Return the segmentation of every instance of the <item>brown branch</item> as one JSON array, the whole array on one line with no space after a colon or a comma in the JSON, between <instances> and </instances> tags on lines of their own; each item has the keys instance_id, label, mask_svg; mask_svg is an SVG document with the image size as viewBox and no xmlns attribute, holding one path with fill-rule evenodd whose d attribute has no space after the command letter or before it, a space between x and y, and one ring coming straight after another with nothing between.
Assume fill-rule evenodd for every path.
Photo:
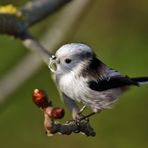
<instances>
[{"instance_id":1,"label":"brown branch","mask_svg":"<svg viewBox=\"0 0 148 148\"><path fill-rule=\"evenodd\" d=\"M58 107L54 107L52 106L52 102L48 100L48 97L45 91L39 89L35 89L33 93L33 100L35 104L39 107L44 114L44 128L47 135L47 136L51 136L56 133L64 135L69 135L73 133L83 133L87 136L95 136L95 133L92 127L90 126L89 121L88 119L80 120L76 120L68 121L64 124L62 124L58 122L55 121L55 119L59 119L63 118L64 114L64 110L62 108Z\"/></svg>"},{"instance_id":2,"label":"brown branch","mask_svg":"<svg viewBox=\"0 0 148 148\"><path fill-rule=\"evenodd\" d=\"M85 134L87 136L93 136L93 138L96 134L93 129L90 125L88 121L84 120L76 121L77 120L69 121L68 123L68 121L64 124L58 123L51 118L48 114L44 113L44 125L46 132L47 136L52 136L52 135L57 133L60 134L65 135L69 135L73 133L80 133L80 132Z\"/></svg>"}]
</instances>

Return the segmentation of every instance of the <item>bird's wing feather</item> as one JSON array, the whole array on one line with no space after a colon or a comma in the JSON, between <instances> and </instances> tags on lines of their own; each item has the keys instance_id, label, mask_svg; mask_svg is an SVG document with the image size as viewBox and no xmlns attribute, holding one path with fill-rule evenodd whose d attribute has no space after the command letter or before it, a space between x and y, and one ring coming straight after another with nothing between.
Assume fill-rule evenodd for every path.
<instances>
[{"instance_id":1,"label":"bird's wing feather","mask_svg":"<svg viewBox=\"0 0 148 148\"><path fill-rule=\"evenodd\" d=\"M92 72L91 72L87 74L88 78L88 83L87 81L89 88L91 88L93 90L100 91L104 91L110 89L121 87L132 85L137 85L139 84L135 81L131 79L127 76L123 75L117 71L112 69L108 67L103 63L95 62L96 63L95 68L94 68L91 70L88 71L93 71L93 75L92 76ZM93 60L97 61L98 59L96 58ZM91 64L95 61L91 60L94 61ZM94 74L95 72L95 76Z\"/></svg>"},{"instance_id":2,"label":"bird's wing feather","mask_svg":"<svg viewBox=\"0 0 148 148\"><path fill-rule=\"evenodd\" d=\"M121 87L132 85L138 85L138 83L134 81L127 77L121 76L111 76L113 77L108 78L110 79L106 78L96 81L92 81L94 80L88 82L89 89L90 88L93 90L100 91L104 91L110 89Z\"/></svg>"}]
</instances>

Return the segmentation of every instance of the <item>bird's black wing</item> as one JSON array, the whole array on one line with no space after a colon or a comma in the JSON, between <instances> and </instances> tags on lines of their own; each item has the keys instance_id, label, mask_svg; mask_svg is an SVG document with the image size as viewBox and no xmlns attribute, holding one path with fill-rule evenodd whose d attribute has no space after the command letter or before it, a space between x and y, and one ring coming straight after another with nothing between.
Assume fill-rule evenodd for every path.
<instances>
[{"instance_id":1,"label":"bird's black wing","mask_svg":"<svg viewBox=\"0 0 148 148\"><path fill-rule=\"evenodd\" d=\"M94 55L95 56L91 59L89 64L87 68L82 71L83 77L87 77L87 81L89 88L91 88L93 90L100 91L104 91L110 89L121 87L132 85L137 85L138 87L138 82L133 80L126 76L111 68L110 68L102 62Z\"/></svg>"},{"instance_id":2,"label":"bird's black wing","mask_svg":"<svg viewBox=\"0 0 148 148\"><path fill-rule=\"evenodd\" d=\"M138 83L135 81L134 81L128 77L126 76L111 76L113 77L107 78L99 79L96 81L93 80L88 82L89 89L90 88L93 90L100 91L104 91L110 89L121 87L132 85L134 85L138 86Z\"/></svg>"}]
</instances>

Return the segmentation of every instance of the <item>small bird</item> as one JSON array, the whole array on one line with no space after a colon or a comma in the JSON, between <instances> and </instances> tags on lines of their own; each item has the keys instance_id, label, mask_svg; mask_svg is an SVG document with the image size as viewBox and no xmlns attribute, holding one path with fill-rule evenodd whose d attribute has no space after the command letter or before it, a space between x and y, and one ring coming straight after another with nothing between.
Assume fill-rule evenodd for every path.
<instances>
[{"instance_id":1,"label":"small bird","mask_svg":"<svg viewBox=\"0 0 148 148\"><path fill-rule=\"evenodd\" d=\"M73 119L78 118L81 112L86 106L90 107L93 111L90 115L94 114L103 110L111 107L113 103L117 101L119 96L125 92L131 86L140 86L143 84L148 84L148 77L143 77L131 78L126 75L124 75L114 69L110 68L97 58L96 55L88 45L80 43L72 43L61 46L57 51L56 54L51 57L49 61L49 67L53 73L54 73L57 85L63 97L64 101L69 108L72 113ZM78 101L84 104L84 108L80 111L76 103Z\"/></svg>"}]
</instances>

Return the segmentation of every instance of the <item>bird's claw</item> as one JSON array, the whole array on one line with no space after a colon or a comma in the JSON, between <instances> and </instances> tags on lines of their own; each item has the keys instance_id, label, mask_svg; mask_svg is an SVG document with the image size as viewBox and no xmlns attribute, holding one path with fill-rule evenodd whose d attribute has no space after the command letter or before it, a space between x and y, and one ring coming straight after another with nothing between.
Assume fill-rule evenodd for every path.
<instances>
[{"instance_id":1,"label":"bird's claw","mask_svg":"<svg viewBox=\"0 0 148 148\"><path fill-rule=\"evenodd\" d=\"M88 118L83 115L79 113L78 112L75 118L75 121L78 123L83 121L88 122L89 122L89 118Z\"/></svg>"}]
</instances>

